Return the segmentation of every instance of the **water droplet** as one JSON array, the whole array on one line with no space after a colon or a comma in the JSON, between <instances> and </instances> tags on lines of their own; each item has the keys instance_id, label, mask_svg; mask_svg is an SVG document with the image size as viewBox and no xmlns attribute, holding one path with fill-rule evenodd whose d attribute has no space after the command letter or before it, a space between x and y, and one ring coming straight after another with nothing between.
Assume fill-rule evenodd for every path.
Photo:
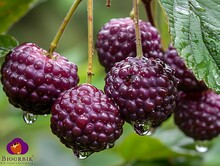
<instances>
[{"instance_id":1,"label":"water droplet","mask_svg":"<svg viewBox=\"0 0 220 166\"><path fill-rule=\"evenodd\" d=\"M208 150L208 146L206 141L195 141L195 147L196 151L200 152L201 153L207 152Z\"/></svg>"},{"instance_id":2,"label":"water droplet","mask_svg":"<svg viewBox=\"0 0 220 166\"><path fill-rule=\"evenodd\" d=\"M87 158L94 152L87 151L83 151L73 150L74 155L79 159L82 160Z\"/></svg>"},{"instance_id":3,"label":"water droplet","mask_svg":"<svg viewBox=\"0 0 220 166\"><path fill-rule=\"evenodd\" d=\"M135 122L133 125L134 129L136 132L138 134L142 136L147 135L151 135L152 133L151 132L152 128L151 127L151 123L147 122L143 123Z\"/></svg>"},{"instance_id":4,"label":"water droplet","mask_svg":"<svg viewBox=\"0 0 220 166\"><path fill-rule=\"evenodd\" d=\"M30 125L36 122L38 115L35 115L31 113L27 112L24 111L23 114L23 118L26 124L30 124Z\"/></svg>"},{"instance_id":5,"label":"water droplet","mask_svg":"<svg viewBox=\"0 0 220 166\"><path fill-rule=\"evenodd\" d=\"M49 115L47 114L42 115L45 116L45 117Z\"/></svg>"},{"instance_id":6,"label":"water droplet","mask_svg":"<svg viewBox=\"0 0 220 166\"><path fill-rule=\"evenodd\" d=\"M106 148L109 149L107 148L112 148L114 145L114 143L107 143Z\"/></svg>"}]
</instances>

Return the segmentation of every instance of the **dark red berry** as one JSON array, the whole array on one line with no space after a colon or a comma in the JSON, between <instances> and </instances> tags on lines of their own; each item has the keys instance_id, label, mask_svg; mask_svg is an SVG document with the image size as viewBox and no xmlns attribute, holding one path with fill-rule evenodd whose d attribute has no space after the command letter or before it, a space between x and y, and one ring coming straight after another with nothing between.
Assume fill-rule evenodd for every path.
<instances>
[{"instance_id":1,"label":"dark red berry","mask_svg":"<svg viewBox=\"0 0 220 166\"><path fill-rule=\"evenodd\" d=\"M122 127L124 123L120 116L118 108L111 99L106 96L102 91L89 84L83 84L68 90L62 93L55 103L52 108L51 127L52 132L59 138L62 143L66 145L66 147L73 149L75 155L80 158L87 157L92 153L100 151L114 146L114 142L119 138L123 131Z\"/></svg>"},{"instance_id":2,"label":"dark red berry","mask_svg":"<svg viewBox=\"0 0 220 166\"><path fill-rule=\"evenodd\" d=\"M129 123L134 125L134 127L138 134L142 135L144 132L144 128L148 129L148 124L152 127L156 127L160 125L163 121L167 119L175 108L175 100L177 93L177 80L174 76L172 69L162 61L158 59L150 59L143 57L141 58L131 57L126 58L126 59L115 64L107 74L105 81L105 89L106 95L113 99L118 105L122 114L123 118Z\"/></svg>"},{"instance_id":3,"label":"dark red berry","mask_svg":"<svg viewBox=\"0 0 220 166\"><path fill-rule=\"evenodd\" d=\"M172 67L175 71L175 76L179 79L178 90L180 90L186 92L198 91L202 91L207 89L207 87L203 81L198 81L191 70L187 68L185 64L183 59L179 56L177 51L171 44L170 46L166 52L165 53L163 59L163 61Z\"/></svg>"},{"instance_id":4,"label":"dark red berry","mask_svg":"<svg viewBox=\"0 0 220 166\"><path fill-rule=\"evenodd\" d=\"M24 43L15 48L14 50L7 54L7 55L1 69L1 81L3 85L3 89L8 97L10 103L19 108L30 113L37 115L46 114L50 114L50 108L61 92L70 88L77 85L79 79L77 75L77 66L74 64L68 61L65 57L61 56L57 53L53 52L53 59L46 56L47 52L39 47L32 43Z\"/></svg>"},{"instance_id":5,"label":"dark red berry","mask_svg":"<svg viewBox=\"0 0 220 166\"><path fill-rule=\"evenodd\" d=\"M206 90L208 91L190 93L186 93L180 92L180 93L177 100L177 104L176 108L174 112L174 117L176 125L188 136L191 137L196 140L210 140L215 137L219 135L220 131L220 95L216 94L215 92L211 90Z\"/></svg>"},{"instance_id":6,"label":"dark red berry","mask_svg":"<svg viewBox=\"0 0 220 166\"><path fill-rule=\"evenodd\" d=\"M99 60L101 64L105 67L107 73L116 62L123 60L129 56L134 58L136 55L136 48L135 29L133 20L129 18L120 18L118 19L112 19L102 27L103 28L99 31L96 43L96 48L98 55ZM162 56L161 49L161 39L159 34L156 28L152 26L149 22L145 22L140 19L140 27L142 43L142 47L144 56L148 58L158 58Z\"/></svg>"}]
</instances>

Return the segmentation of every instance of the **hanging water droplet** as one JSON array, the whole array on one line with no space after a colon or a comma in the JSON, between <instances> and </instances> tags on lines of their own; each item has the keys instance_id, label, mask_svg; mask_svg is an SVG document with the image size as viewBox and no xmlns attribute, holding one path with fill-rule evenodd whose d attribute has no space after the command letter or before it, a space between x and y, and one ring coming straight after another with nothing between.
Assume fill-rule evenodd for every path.
<instances>
[{"instance_id":1,"label":"hanging water droplet","mask_svg":"<svg viewBox=\"0 0 220 166\"><path fill-rule=\"evenodd\" d=\"M79 159L82 160L87 158L94 152L84 151L73 150L74 155Z\"/></svg>"},{"instance_id":2,"label":"hanging water droplet","mask_svg":"<svg viewBox=\"0 0 220 166\"><path fill-rule=\"evenodd\" d=\"M150 136L151 135L155 132L156 128L151 127L149 131L146 135Z\"/></svg>"},{"instance_id":3,"label":"hanging water droplet","mask_svg":"<svg viewBox=\"0 0 220 166\"><path fill-rule=\"evenodd\" d=\"M23 114L23 118L26 124L30 124L30 125L36 122L38 116L28 112L25 112L24 110Z\"/></svg>"},{"instance_id":4,"label":"hanging water droplet","mask_svg":"<svg viewBox=\"0 0 220 166\"><path fill-rule=\"evenodd\" d=\"M195 147L196 151L200 152L201 153L207 152L208 150L208 146L206 141L195 141Z\"/></svg>"},{"instance_id":5,"label":"hanging water droplet","mask_svg":"<svg viewBox=\"0 0 220 166\"><path fill-rule=\"evenodd\" d=\"M134 129L136 132L138 134L142 136L146 135L150 135L153 133L150 133L151 129L151 124L147 122L143 123L135 122L133 125Z\"/></svg>"},{"instance_id":6,"label":"hanging water droplet","mask_svg":"<svg viewBox=\"0 0 220 166\"><path fill-rule=\"evenodd\" d=\"M49 115L47 114L42 115L45 116L45 117Z\"/></svg>"},{"instance_id":7,"label":"hanging water droplet","mask_svg":"<svg viewBox=\"0 0 220 166\"><path fill-rule=\"evenodd\" d=\"M107 148L112 148L114 145L114 143L107 143L106 148L109 149Z\"/></svg>"}]
</instances>

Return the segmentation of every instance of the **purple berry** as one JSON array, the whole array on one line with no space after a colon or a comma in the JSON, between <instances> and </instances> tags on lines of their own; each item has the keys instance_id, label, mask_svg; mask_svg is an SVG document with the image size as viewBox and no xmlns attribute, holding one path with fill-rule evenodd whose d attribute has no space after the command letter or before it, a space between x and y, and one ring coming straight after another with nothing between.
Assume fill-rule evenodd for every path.
<instances>
[{"instance_id":1,"label":"purple berry","mask_svg":"<svg viewBox=\"0 0 220 166\"><path fill-rule=\"evenodd\" d=\"M145 134L145 130L148 130L149 124L151 128L152 127L156 127L160 125L163 121L167 119L175 108L175 100L177 93L177 79L173 75L173 70L167 65L159 59L150 59L143 57L142 58L130 57L126 58L126 59L115 64L107 74L105 81L105 89L106 95L113 99L119 107L123 117L126 121L134 126L134 128L138 134L143 135Z\"/></svg>"},{"instance_id":2,"label":"purple berry","mask_svg":"<svg viewBox=\"0 0 220 166\"><path fill-rule=\"evenodd\" d=\"M211 90L206 90L208 91L189 93L180 92L177 100L177 104L176 108L174 112L174 117L176 125L188 136L193 138L195 140L210 140L215 137L219 135L220 131L220 95L216 94L215 92Z\"/></svg>"},{"instance_id":3,"label":"purple berry","mask_svg":"<svg viewBox=\"0 0 220 166\"><path fill-rule=\"evenodd\" d=\"M207 87L203 81L198 81L190 69L187 68L185 64L183 59L178 55L178 53L175 48L171 45L170 46L166 52L165 53L163 59L163 61L172 67L175 71L175 76L179 79L178 90L180 90L186 92L198 91L202 91L207 89Z\"/></svg>"},{"instance_id":4,"label":"purple berry","mask_svg":"<svg viewBox=\"0 0 220 166\"><path fill-rule=\"evenodd\" d=\"M132 57L136 57L135 30L134 23L132 19L128 18L120 18L118 19L112 19L102 27L103 28L99 31L96 43L96 48L98 55L99 60L101 64L105 67L107 73L116 62L126 59L128 56ZM144 56L148 58L158 58L162 56L161 47L161 39L159 34L156 28L152 26L149 22L145 22L140 19L140 27L142 43L142 47Z\"/></svg>"},{"instance_id":5,"label":"purple berry","mask_svg":"<svg viewBox=\"0 0 220 166\"><path fill-rule=\"evenodd\" d=\"M89 84L83 84L63 92L54 104L52 108L51 127L52 132L59 138L62 143L66 145L67 148L72 148L75 155L79 158L83 158L88 157L91 153L100 151L114 146L114 142L119 138L123 131L122 127L124 123L120 116L118 108L111 99L106 96L102 91Z\"/></svg>"},{"instance_id":6,"label":"purple berry","mask_svg":"<svg viewBox=\"0 0 220 166\"><path fill-rule=\"evenodd\" d=\"M10 103L16 107L20 108L23 110L36 115L49 114L50 112L50 108L61 92L77 85L79 79L77 75L77 66L74 64L68 61L65 57L61 56L57 53L53 52L53 59L46 56L47 52L39 47L32 43L24 43L15 48L14 50L7 54L7 55L1 69L1 75L2 73L1 81L3 85L3 89L8 97Z\"/></svg>"}]
</instances>

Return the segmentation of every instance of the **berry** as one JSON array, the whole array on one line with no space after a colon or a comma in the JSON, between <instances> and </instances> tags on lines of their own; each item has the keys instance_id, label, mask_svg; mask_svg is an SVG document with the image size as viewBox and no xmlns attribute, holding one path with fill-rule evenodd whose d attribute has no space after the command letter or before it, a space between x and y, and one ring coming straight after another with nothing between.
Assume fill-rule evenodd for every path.
<instances>
[{"instance_id":1,"label":"berry","mask_svg":"<svg viewBox=\"0 0 220 166\"><path fill-rule=\"evenodd\" d=\"M206 90L208 91L190 93L186 93L180 92L177 99L177 104L176 108L174 112L174 117L176 125L188 136L193 138L195 140L210 140L215 137L219 135L220 131L220 95L216 94L215 92L211 90Z\"/></svg>"},{"instance_id":2,"label":"berry","mask_svg":"<svg viewBox=\"0 0 220 166\"><path fill-rule=\"evenodd\" d=\"M77 85L79 79L77 75L77 66L74 64L68 61L65 57L61 56L57 53L53 52L53 59L46 56L47 52L36 45L32 43L25 43L18 46L12 51L7 54L4 62L1 69L1 75L2 73L1 81L3 85L3 89L8 97L10 103L16 107L20 108L23 110L36 115L49 114L50 112L50 108L61 92L70 88Z\"/></svg>"},{"instance_id":3,"label":"berry","mask_svg":"<svg viewBox=\"0 0 220 166\"><path fill-rule=\"evenodd\" d=\"M59 137L61 142L66 145L67 148L72 148L75 155L80 158L84 157L88 157L91 153L100 151L106 148L110 148L114 146L114 142L119 138L123 131L122 127L124 123L120 116L118 108L111 99L106 96L102 91L89 84L83 84L76 87L70 89L62 93L54 104L52 108L51 127L52 132Z\"/></svg>"},{"instance_id":4,"label":"berry","mask_svg":"<svg viewBox=\"0 0 220 166\"><path fill-rule=\"evenodd\" d=\"M177 79L173 75L173 70L167 65L159 59L149 59L145 57L139 58L133 57L129 57L124 60L116 63L107 74L105 80L105 86L104 88L106 95L113 99L119 107L123 117L126 121L134 126L134 128L138 134L143 135L149 126L153 127L157 127L165 120L170 116L175 107L175 100L177 93Z\"/></svg>"},{"instance_id":5,"label":"berry","mask_svg":"<svg viewBox=\"0 0 220 166\"><path fill-rule=\"evenodd\" d=\"M163 56L163 61L172 67L175 71L175 76L179 79L178 90L180 90L186 92L198 91L202 91L207 89L207 87L203 81L198 81L190 69L187 68L185 64L183 59L179 56L177 51L171 44L170 46Z\"/></svg>"},{"instance_id":6,"label":"berry","mask_svg":"<svg viewBox=\"0 0 220 166\"><path fill-rule=\"evenodd\" d=\"M96 48L98 55L99 61L105 68L105 70L107 73L116 62L126 59L128 56L133 57L136 57L135 30L134 23L132 19L128 18L120 18L118 19L112 19L102 27L98 34L96 44ZM152 26L149 22L145 22L140 19L140 27L142 43L142 47L144 56L148 58L158 58L162 56L161 47L161 39L159 34L156 28Z\"/></svg>"}]
</instances>

